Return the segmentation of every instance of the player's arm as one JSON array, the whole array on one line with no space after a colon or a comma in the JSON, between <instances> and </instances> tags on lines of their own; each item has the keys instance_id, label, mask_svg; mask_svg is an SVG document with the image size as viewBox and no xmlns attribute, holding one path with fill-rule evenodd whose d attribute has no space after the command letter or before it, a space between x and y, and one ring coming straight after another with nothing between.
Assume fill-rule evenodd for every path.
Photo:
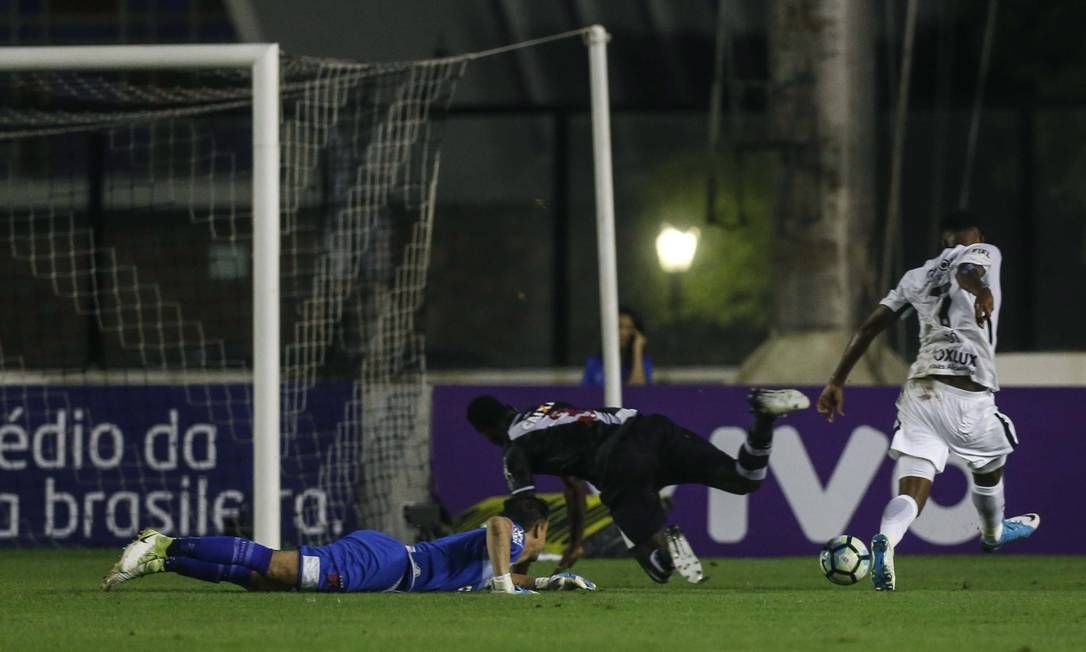
<instances>
[{"instance_id":1,"label":"player's arm","mask_svg":"<svg viewBox=\"0 0 1086 652\"><path fill-rule=\"evenodd\" d=\"M644 349L647 339L641 332L635 329L633 337L631 361L631 370L629 378L627 380L627 385L643 385L648 384L644 370Z\"/></svg>"},{"instance_id":2,"label":"player's arm","mask_svg":"<svg viewBox=\"0 0 1086 652\"><path fill-rule=\"evenodd\" d=\"M515 585L524 585L516 582L511 572L511 539L513 524L510 519L500 516L496 516L489 518L486 524L487 533L486 538L487 551L494 577L490 583L493 591L510 593L515 592ZM525 576L516 576L522 578Z\"/></svg>"},{"instance_id":3,"label":"player's arm","mask_svg":"<svg viewBox=\"0 0 1086 652\"><path fill-rule=\"evenodd\" d=\"M843 407L844 401L843 386L852 370L875 338L896 321L899 314L885 305L879 304L860 326L850 340L836 368L818 400L818 411L832 422L836 413L844 416Z\"/></svg>"},{"instance_id":4,"label":"player's arm","mask_svg":"<svg viewBox=\"0 0 1086 652\"><path fill-rule=\"evenodd\" d=\"M517 441L506 446L503 457L504 472L511 494L535 491L534 481L528 454L526 450Z\"/></svg>"},{"instance_id":5,"label":"player's arm","mask_svg":"<svg viewBox=\"0 0 1086 652\"><path fill-rule=\"evenodd\" d=\"M515 582L517 575L526 576L530 567L532 560L526 558L513 564L512 569L513 576Z\"/></svg>"},{"instance_id":6,"label":"player's arm","mask_svg":"<svg viewBox=\"0 0 1086 652\"><path fill-rule=\"evenodd\" d=\"M560 572L571 568L584 554L583 542L586 508L586 492L584 482L576 478L567 476L562 478L564 486L564 495L570 530L570 541L556 570Z\"/></svg>"},{"instance_id":7,"label":"player's arm","mask_svg":"<svg viewBox=\"0 0 1086 652\"><path fill-rule=\"evenodd\" d=\"M533 592L537 590L564 590L579 589L596 590L595 584L584 578L568 573L558 574L543 578L536 578L513 572L511 556L511 539L513 524L507 517L495 516L487 520L487 550L494 576L490 583L492 591L502 593Z\"/></svg>"},{"instance_id":8,"label":"player's arm","mask_svg":"<svg viewBox=\"0 0 1086 652\"><path fill-rule=\"evenodd\" d=\"M516 444L509 444L503 454L504 473L511 493L515 494L524 491L534 491L534 482L527 454L523 448ZM518 575L525 576L531 563L531 559L523 559L513 565L514 578Z\"/></svg>"},{"instance_id":9,"label":"player's arm","mask_svg":"<svg viewBox=\"0 0 1086 652\"><path fill-rule=\"evenodd\" d=\"M975 304L975 315L977 326L982 326L987 319L989 319L994 309L994 298L989 287L984 284L984 276L987 270L983 266L970 263L958 265L956 276L959 286L976 297Z\"/></svg>"}]
</instances>

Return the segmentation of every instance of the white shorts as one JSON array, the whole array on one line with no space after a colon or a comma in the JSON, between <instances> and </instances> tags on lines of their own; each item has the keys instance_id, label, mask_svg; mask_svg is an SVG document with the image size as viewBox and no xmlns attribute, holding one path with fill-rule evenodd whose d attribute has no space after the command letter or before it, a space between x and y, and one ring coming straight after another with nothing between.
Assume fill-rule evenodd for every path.
<instances>
[{"instance_id":1,"label":"white shorts","mask_svg":"<svg viewBox=\"0 0 1086 652\"><path fill-rule=\"evenodd\" d=\"M962 458L972 470L978 471L1012 452L1018 443L1014 426L1010 419L998 412L992 392L976 392L960 389L931 378L907 380L897 401L898 416L889 454L894 460L904 455L930 460L939 473L943 472L950 452Z\"/></svg>"}]
</instances>

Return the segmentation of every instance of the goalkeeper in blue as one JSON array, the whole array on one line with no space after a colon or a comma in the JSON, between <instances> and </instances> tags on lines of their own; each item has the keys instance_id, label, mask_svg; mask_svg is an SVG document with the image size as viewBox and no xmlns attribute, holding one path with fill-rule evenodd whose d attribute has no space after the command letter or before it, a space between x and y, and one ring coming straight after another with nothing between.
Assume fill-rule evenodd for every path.
<instances>
[{"instance_id":1,"label":"goalkeeper in blue","mask_svg":"<svg viewBox=\"0 0 1086 652\"><path fill-rule=\"evenodd\" d=\"M537 578L512 573L512 564L536 558L545 546L549 515L549 505L534 496L514 496L505 502L503 515L490 518L485 527L410 546L380 532L359 530L333 543L315 547L303 546L293 551L276 551L244 538L225 536L171 538L148 528L125 548L119 560L104 577L100 586L105 592L129 580L157 573L170 572L208 582L230 582L252 591L393 592L476 591L488 588L495 593L530 593L541 590L596 590L593 582L568 572Z\"/></svg>"}]
</instances>

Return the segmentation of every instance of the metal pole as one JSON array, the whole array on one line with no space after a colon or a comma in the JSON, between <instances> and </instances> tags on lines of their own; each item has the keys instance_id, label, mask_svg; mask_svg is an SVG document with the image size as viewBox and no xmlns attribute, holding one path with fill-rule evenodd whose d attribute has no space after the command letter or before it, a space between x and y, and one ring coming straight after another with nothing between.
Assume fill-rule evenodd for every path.
<instances>
[{"instance_id":1,"label":"metal pole","mask_svg":"<svg viewBox=\"0 0 1086 652\"><path fill-rule=\"evenodd\" d=\"M910 0L908 5L899 85L897 96L891 158L890 187L888 194L886 226L884 233L882 271L877 290L883 290L889 286L893 269L893 248L899 237L901 183L908 112L908 105L918 0Z\"/></svg>"},{"instance_id":2,"label":"metal pole","mask_svg":"<svg viewBox=\"0 0 1086 652\"><path fill-rule=\"evenodd\" d=\"M246 45L192 45L18 47L0 48L0 70L77 70L211 68L252 68L254 173L253 184L254 239L253 264L254 403L253 412L254 450L254 539L275 549L280 546L279 306L279 49L277 44L250 44Z\"/></svg>"},{"instance_id":3,"label":"metal pole","mask_svg":"<svg viewBox=\"0 0 1086 652\"><path fill-rule=\"evenodd\" d=\"M15 47L0 48L0 70L81 70L199 68L248 68L263 57L269 48L278 49L276 45L263 44L227 45L178 45Z\"/></svg>"},{"instance_id":4,"label":"metal pole","mask_svg":"<svg viewBox=\"0 0 1086 652\"><path fill-rule=\"evenodd\" d=\"M618 335L618 299L611 147L609 113L609 96L606 46L610 36L601 25L593 25L589 30L587 40L589 50L590 82L597 223L602 348L604 371L604 402L606 406L621 407L621 391L620 358Z\"/></svg>"},{"instance_id":5,"label":"metal pole","mask_svg":"<svg viewBox=\"0 0 1086 652\"><path fill-rule=\"evenodd\" d=\"M998 8L998 0L989 0L982 50L968 136L962 183L959 196L958 209L964 209L968 208L979 130L979 126L983 105L986 80L988 73L995 31Z\"/></svg>"},{"instance_id":6,"label":"metal pole","mask_svg":"<svg viewBox=\"0 0 1086 652\"><path fill-rule=\"evenodd\" d=\"M279 303L279 182L280 178L279 141L279 47L271 44L253 65L253 146L254 150L253 179L253 358L254 380L253 432L254 450L254 540L273 548L280 548L280 383L279 336L280 326Z\"/></svg>"}]
</instances>

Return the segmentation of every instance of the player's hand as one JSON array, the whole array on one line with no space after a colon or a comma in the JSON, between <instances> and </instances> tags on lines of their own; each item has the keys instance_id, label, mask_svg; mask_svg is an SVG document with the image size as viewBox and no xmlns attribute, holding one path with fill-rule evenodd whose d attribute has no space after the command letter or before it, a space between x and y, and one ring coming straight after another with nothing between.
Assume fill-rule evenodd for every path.
<instances>
[{"instance_id":1,"label":"player's hand","mask_svg":"<svg viewBox=\"0 0 1086 652\"><path fill-rule=\"evenodd\" d=\"M503 575L491 578L488 584L492 593L513 594L534 594L538 592L518 586L513 581L510 574Z\"/></svg>"},{"instance_id":2,"label":"player's hand","mask_svg":"<svg viewBox=\"0 0 1086 652\"><path fill-rule=\"evenodd\" d=\"M596 591L596 585L586 578L569 572L561 572L548 577L544 577L536 578L535 583L536 590L547 591L552 590L557 591L582 589L580 590Z\"/></svg>"},{"instance_id":3,"label":"player's hand","mask_svg":"<svg viewBox=\"0 0 1086 652\"><path fill-rule=\"evenodd\" d=\"M844 395L842 386L832 383L828 383L820 395L817 404L817 409L820 414L826 417L828 421L832 423L836 414L843 416Z\"/></svg>"},{"instance_id":4,"label":"player's hand","mask_svg":"<svg viewBox=\"0 0 1086 652\"><path fill-rule=\"evenodd\" d=\"M634 328L633 335L633 344L634 348L642 351L647 343L647 337L640 331Z\"/></svg>"},{"instance_id":5,"label":"player's hand","mask_svg":"<svg viewBox=\"0 0 1086 652\"><path fill-rule=\"evenodd\" d=\"M507 573L504 575L499 575L495 577L491 577L489 583L491 593L509 593L510 595L518 593L533 593L536 591L517 586L513 580L513 576Z\"/></svg>"},{"instance_id":6,"label":"player's hand","mask_svg":"<svg viewBox=\"0 0 1086 652\"><path fill-rule=\"evenodd\" d=\"M994 298L989 288L983 287L980 292L976 295L975 304L975 315L977 326L983 326L985 321L989 319L994 309Z\"/></svg>"},{"instance_id":7,"label":"player's hand","mask_svg":"<svg viewBox=\"0 0 1086 652\"><path fill-rule=\"evenodd\" d=\"M584 555L584 547L579 545L575 546L571 545L566 550L563 555L561 560L556 569L557 572L561 572L569 569Z\"/></svg>"}]
</instances>

